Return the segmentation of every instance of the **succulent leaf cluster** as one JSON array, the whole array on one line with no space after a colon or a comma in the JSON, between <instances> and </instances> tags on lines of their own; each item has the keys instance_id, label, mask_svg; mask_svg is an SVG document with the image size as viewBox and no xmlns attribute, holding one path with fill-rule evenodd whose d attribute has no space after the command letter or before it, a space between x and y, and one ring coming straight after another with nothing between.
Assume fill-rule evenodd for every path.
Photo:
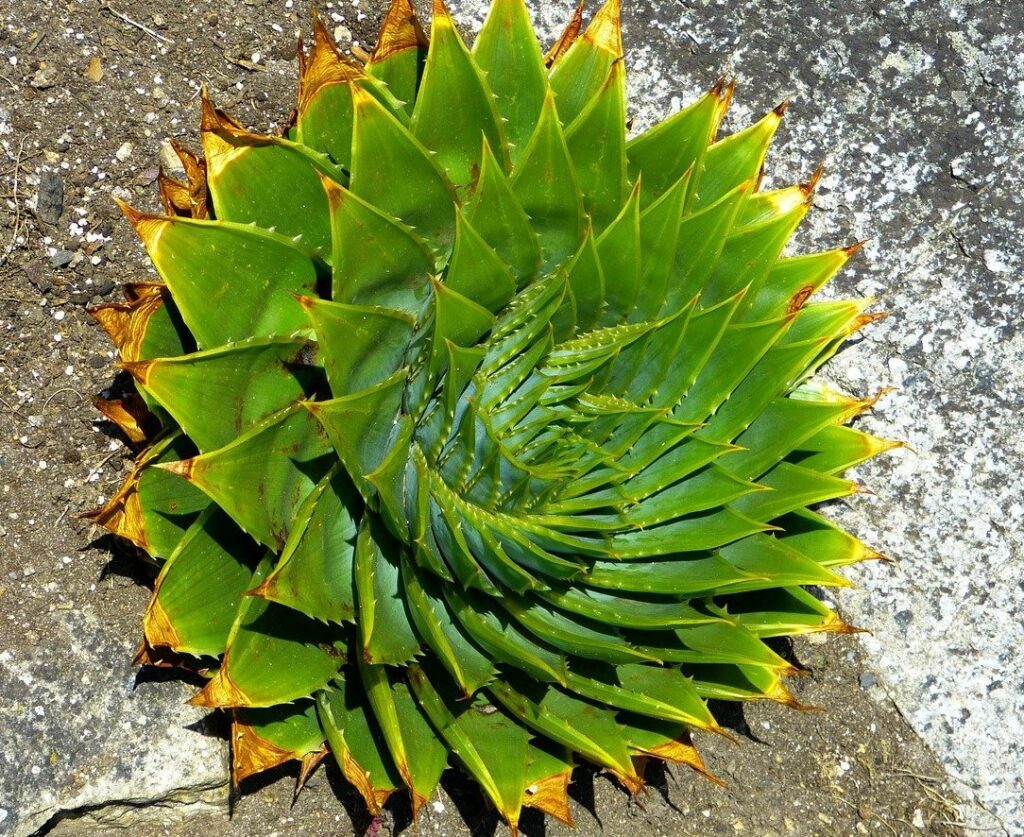
<instances>
[{"instance_id":1,"label":"succulent leaf cluster","mask_svg":"<svg viewBox=\"0 0 1024 837\"><path fill-rule=\"evenodd\" d=\"M721 730L706 701L772 700L797 705L782 681L797 671L766 639L850 628L808 589L847 584L836 569L878 555L811 508L858 491L842 472L894 445L846 425L873 402L830 390L812 376L849 336L874 319L863 300L809 301L857 248L793 256L782 252L810 207L817 174L805 185L762 191L763 160L786 106L736 134L717 138L734 86L723 82L668 119L630 138L618 0L608 0L584 29L581 9L545 56L522 0L495 0L471 50L438 0L428 40L408 0L393 0L374 51L359 62L340 53L318 20L310 52L301 49L298 104L286 133L254 134L202 97L202 157L176 145L188 180L159 179L165 213L155 216L124 206L161 279L127 285L124 302L93 310L114 341L137 392L97 403L142 450L120 492L91 517L143 550L159 567L138 661L187 667L207 679L193 703L231 712L234 781L293 759L301 762L303 780L329 751L374 814L394 791L408 790L415 812L430 798L446 765L461 765L515 830L523 805L571 821L566 789L575 764L591 762L638 792L650 757L704 769L690 733Z\"/></svg>"}]
</instances>

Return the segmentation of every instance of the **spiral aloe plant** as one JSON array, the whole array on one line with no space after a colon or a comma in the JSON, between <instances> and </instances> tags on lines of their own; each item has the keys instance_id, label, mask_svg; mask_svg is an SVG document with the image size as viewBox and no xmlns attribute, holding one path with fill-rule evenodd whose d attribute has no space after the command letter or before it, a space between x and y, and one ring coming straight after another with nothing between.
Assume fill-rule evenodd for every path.
<instances>
[{"instance_id":1,"label":"spiral aloe plant","mask_svg":"<svg viewBox=\"0 0 1024 837\"><path fill-rule=\"evenodd\" d=\"M140 663L187 666L207 679L193 703L231 713L234 781L295 759L304 778L329 751L374 814L395 790L407 789L415 812L429 799L449 762L467 770L514 830L523 805L571 822L566 790L575 763L597 764L635 793L651 756L704 770L690 732L720 730L706 700L795 702L782 680L796 671L765 639L849 627L806 588L845 585L836 568L878 555L810 508L858 489L842 472L894 445L845 425L873 403L836 392L811 378L848 336L874 319L863 301L808 301L857 248L783 257L782 250L810 207L815 181L773 191L759 190L763 161L786 105L739 133L716 139L734 87L721 81L691 106L629 139L618 0L609 0L583 30L581 10L545 56L522 0L495 0L471 50L438 0L428 41L408 0L393 0L374 51L359 62L342 54L317 20L311 51L301 50L298 106L284 135L253 134L202 97L202 157L178 148L188 182L160 176L164 215L124 208L163 281L129 284L125 302L95 309L138 393L97 403L143 450L123 488L91 517L146 552L160 569L145 617Z\"/></svg>"}]
</instances>

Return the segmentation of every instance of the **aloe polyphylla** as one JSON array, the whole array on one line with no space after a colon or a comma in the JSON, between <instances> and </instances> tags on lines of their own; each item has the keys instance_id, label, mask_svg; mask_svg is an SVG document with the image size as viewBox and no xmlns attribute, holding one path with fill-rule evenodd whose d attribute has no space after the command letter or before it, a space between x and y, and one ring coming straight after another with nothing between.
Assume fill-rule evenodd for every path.
<instances>
[{"instance_id":1,"label":"aloe polyphylla","mask_svg":"<svg viewBox=\"0 0 1024 837\"><path fill-rule=\"evenodd\" d=\"M430 798L447 764L462 766L515 830L523 805L571 821L566 791L572 769L582 760L605 769L636 793L649 757L704 768L690 733L720 730L706 700L796 702L782 681L797 671L765 639L849 627L807 589L847 584L836 568L878 555L811 508L858 490L842 472L894 445L846 425L873 403L818 384L812 375L854 332L874 319L864 300L808 301L857 248L783 257L784 248L811 205L814 183L761 191L762 165L785 106L738 133L716 138L734 87L721 81L693 104L630 139L618 1L609 0L583 29L581 11L545 56L522 0L495 0L471 50L438 0L428 40L408 0L393 0L375 49L360 63L341 54L317 20L310 52L301 49L299 101L287 132L267 136L248 131L202 96L202 156L178 148L188 182L161 176L162 216L123 207L163 281L128 285L125 302L95 309L137 387L137 395L98 403L143 449L126 484L93 518L144 551L161 567L145 617L141 663L187 666L208 679L193 703L231 712L234 780L297 759L303 779L329 751L374 814L395 790L408 789L415 812Z\"/></svg>"}]
</instances>

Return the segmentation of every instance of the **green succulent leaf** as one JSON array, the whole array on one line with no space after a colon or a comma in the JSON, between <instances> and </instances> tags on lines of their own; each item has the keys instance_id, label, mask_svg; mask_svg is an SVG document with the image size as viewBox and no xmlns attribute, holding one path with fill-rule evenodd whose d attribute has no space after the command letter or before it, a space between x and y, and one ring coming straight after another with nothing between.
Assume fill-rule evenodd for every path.
<instances>
[{"instance_id":1,"label":"green succulent leaf","mask_svg":"<svg viewBox=\"0 0 1024 837\"><path fill-rule=\"evenodd\" d=\"M344 776L362 795L372 815L379 815L382 807L393 792L403 787L402 777L389 754L388 745L370 707L368 697L357 674L350 670L348 677L339 674L330 685L317 693L317 708L319 720L332 752Z\"/></svg>"},{"instance_id":2,"label":"green succulent leaf","mask_svg":"<svg viewBox=\"0 0 1024 837\"><path fill-rule=\"evenodd\" d=\"M284 544L300 505L331 466L336 457L313 417L299 405L295 404L257 424L224 447L185 461L162 463L164 468L182 477L205 493L232 516L246 532L268 547L279 548Z\"/></svg>"},{"instance_id":3,"label":"green succulent leaf","mask_svg":"<svg viewBox=\"0 0 1024 837\"><path fill-rule=\"evenodd\" d=\"M143 621L145 638L148 646L200 657L217 657L223 652L244 593L252 587L253 574L263 552L262 548L243 533L227 514L212 505L203 511L182 538L163 566L154 586L154 592ZM195 589L202 589L205 593L200 601L196 602Z\"/></svg>"},{"instance_id":4,"label":"green succulent leaf","mask_svg":"<svg viewBox=\"0 0 1024 837\"><path fill-rule=\"evenodd\" d=\"M198 705L213 707L267 707L289 702L309 695L325 685L344 663L346 648L344 637L338 626L326 625L294 610L254 595L243 596L226 644L221 665L205 688L192 702ZM252 579L257 585L265 579L272 565L272 558L268 554L256 569Z\"/></svg>"},{"instance_id":5,"label":"green succulent leaf","mask_svg":"<svg viewBox=\"0 0 1024 837\"><path fill-rule=\"evenodd\" d=\"M548 88L547 75L540 46L534 33L526 5L522 0L498 0L491 5L487 18L473 45L473 57L493 95L508 140L511 163L516 163L527 143L538 120Z\"/></svg>"},{"instance_id":6,"label":"green succulent leaf","mask_svg":"<svg viewBox=\"0 0 1024 837\"><path fill-rule=\"evenodd\" d=\"M415 698L406 680L393 672L386 666L366 663L360 655L357 659L359 673L374 715L403 782L410 792L414 815L433 793L447 764L449 749L446 743L438 737L427 716Z\"/></svg>"},{"instance_id":7,"label":"green succulent leaf","mask_svg":"<svg viewBox=\"0 0 1024 837\"><path fill-rule=\"evenodd\" d=\"M295 520L277 563L258 589L258 595L324 622L352 622L356 617L354 565L359 516L362 510L360 501L346 474L337 464L308 495L296 513Z\"/></svg>"},{"instance_id":8,"label":"green succulent leaf","mask_svg":"<svg viewBox=\"0 0 1024 837\"><path fill-rule=\"evenodd\" d=\"M277 233L252 226L221 221L204 221L181 218L152 218L135 214L136 228L162 278L170 289L184 320L200 348L211 348L250 338L290 334L304 326L301 308L288 295L295 293L313 293L316 289L321 272L317 259L291 239Z\"/></svg>"},{"instance_id":9,"label":"green succulent leaf","mask_svg":"<svg viewBox=\"0 0 1024 837\"><path fill-rule=\"evenodd\" d=\"M482 72L473 61L442 0L435 0L430 45L412 119L412 132L423 145L435 153L438 162L456 186L465 191L470 189L479 172L481 135L501 157L507 158L506 145L493 94L488 88ZM450 107L453 100L460 104L457 108Z\"/></svg>"}]
</instances>

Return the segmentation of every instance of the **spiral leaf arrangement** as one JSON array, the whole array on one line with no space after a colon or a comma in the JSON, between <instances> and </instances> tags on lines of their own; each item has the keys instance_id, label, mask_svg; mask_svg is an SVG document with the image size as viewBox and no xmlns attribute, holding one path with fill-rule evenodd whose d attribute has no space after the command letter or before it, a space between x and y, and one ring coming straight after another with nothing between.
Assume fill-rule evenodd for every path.
<instances>
[{"instance_id":1,"label":"spiral leaf arrangement","mask_svg":"<svg viewBox=\"0 0 1024 837\"><path fill-rule=\"evenodd\" d=\"M759 190L763 161L786 104L739 133L716 139L734 87L721 81L695 103L629 139L618 0L609 0L583 29L581 10L545 56L522 0L496 0L470 51L440 0L436 0L429 43L408 0L393 0L375 49L360 63L342 55L316 19L311 52L300 51L300 91L292 122L282 135L253 134L202 97L202 157L177 147L188 182L160 176L165 215L124 208L163 281L128 284L124 302L95 308L138 392L97 403L143 449L127 482L92 518L142 549L161 568L144 619L143 664L184 666L208 679L193 703L231 712L234 780L298 759L303 780L329 751L375 814L395 790L408 789L415 812L429 799L449 762L464 767L514 830L524 805L571 822L566 790L575 763L592 762L638 792L649 757L703 768L690 732L720 730L706 700L795 702L782 680L796 671L765 639L849 627L805 588L845 585L836 568L878 555L810 508L858 490L841 473L894 445L845 425L873 403L828 389L811 377L851 334L874 319L863 301L808 301L857 248L783 257L781 252L809 208L816 181L772 191Z\"/></svg>"}]
</instances>

